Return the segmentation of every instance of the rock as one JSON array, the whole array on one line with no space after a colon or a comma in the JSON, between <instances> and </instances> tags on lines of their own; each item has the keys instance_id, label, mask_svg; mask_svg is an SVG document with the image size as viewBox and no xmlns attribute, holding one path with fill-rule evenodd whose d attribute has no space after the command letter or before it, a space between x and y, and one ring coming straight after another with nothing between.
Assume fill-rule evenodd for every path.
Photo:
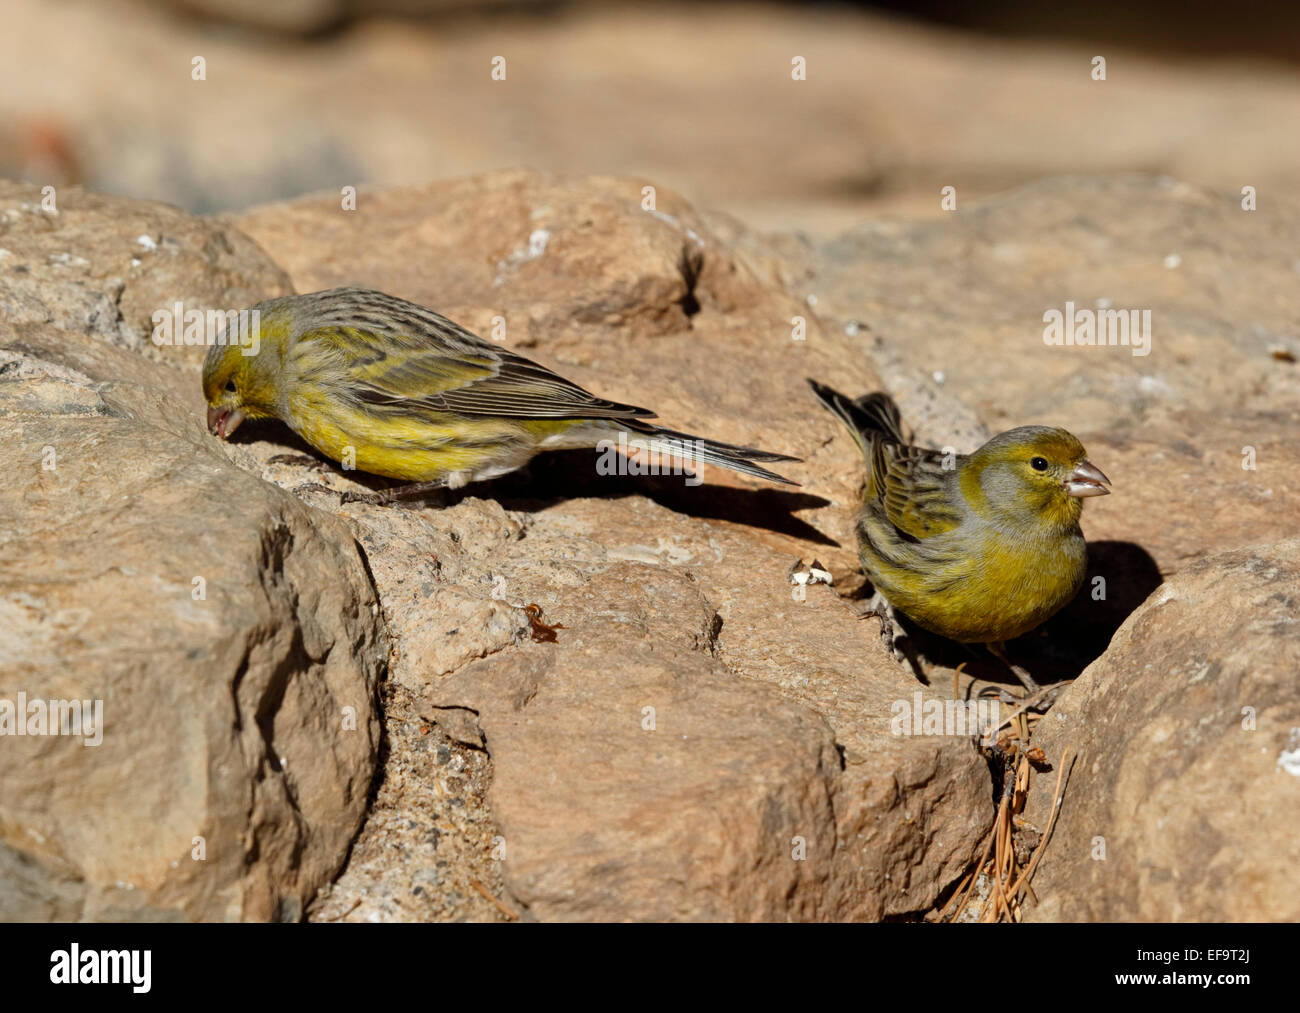
<instances>
[{"instance_id":1,"label":"rock","mask_svg":"<svg viewBox=\"0 0 1300 1013\"><path fill-rule=\"evenodd\" d=\"M345 526L229 463L190 406L194 375L111 346L68 320L68 330L42 324L0 325L0 439L14 451L0 500L0 727L19 699L97 701L103 721L91 734L15 737L12 724L0 752L0 920L293 920L338 871L363 816L380 743L375 691L387 654L384 629L364 565ZM43 290L48 306L65 305L75 284ZM191 280L192 291L211 291L218 278ZM106 220L112 203L97 198Z\"/></svg>"},{"instance_id":2,"label":"rock","mask_svg":"<svg viewBox=\"0 0 1300 1013\"><path fill-rule=\"evenodd\" d=\"M1300 395L1278 391L1276 398L1251 397L1235 410L1214 418L1193 408L1175 414L1166 422L1089 438L1088 445L1094 460L1107 462L1106 472L1118 489L1131 488L1159 504L1157 509L1119 512L1096 509L1088 518L1089 536L1099 539L1123 539L1150 554L1165 575L1181 571L1192 562L1234 548L1271 540L1281 533L1300 530L1300 411L1287 408L1292 402L1300 409Z\"/></svg>"},{"instance_id":3,"label":"rock","mask_svg":"<svg viewBox=\"0 0 1300 1013\"><path fill-rule=\"evenodd\" d=\"M1141 438L1166 425L1206 451L1228 447L1240 462L1242 436L1268 437L1269 420L1254 414L1267 411L1294 422L1300 379L1294 364L1274 357L1273 347L1300 353L1292 306L1276 295L1296 284L1291 228L1300 207L1283 196L1270 213L1243 211L1240 196L1149 176L1044 179L930 222L864 224L805 253L806 284L828 324L856 322L874 359L883 351L896 367L885 377L903 400L905 416L924 415L924 396L938 393L974 409L993 432L1024 424L1062 424L1080 436ZM1149 353L1133 346L1067 347L1044 343L1045 313L1065 310L1067 301L1079 312L1150 311Z\"/></svg>"},{"instance_id":4,"label":"rock","mask_svg":"<svg viewBox=\"0 0 1300 1013\"><path fill-rule=\"evenodd\" d=\"M1300 387L1282 349L1291 338L1285 216L1263 222L1194 187L1130 179L1043 182L938 225L881 224L830 243L759 235L660 186L648 212L639 180L514 172L362 194L356 212L342 212L334 193L255 208L232 221L169 224L194 252L181 277L140 275L138 308L116 320L71 310L97 289L51 272L35 290L0 281L18 325L0 324L0 425L32 464L0 504L7 530L50 534L0 548L4 649L25 682L54 697L95 692L84 673L114 672L104 700L195 716L189 724L84 748L54 737L40 761L0 771L0 893L21 916L475 920L828 920L926 917L978 858L993 815L990 775L965 726L916 727L902 718L1008 678L990 659L918 634L928 687L895 661L848 607L861 578L850 534L864 467L852 442L802 383L811 375L852 393L887 387L925 441L968 447L1009 424L1045 422L1071 427L1114 481L1116 494L1087 505L1090 569L1084 595L1011 650L1042 678L1081 677L1038 728L1049 759L1083 746L1036 883L1040 918L1294 918L1284 819L1294 809L1293 594L1300 544L1279 540L1296 526ZM294 287L366 284L427 304L611 398L647 405L670 426L803 457L779 468L804 485L783 489L710 468L700 478L599 474L593 452L544 454L516 474L405 506L343 505L339 493L381 484L325 462L279 423L249 421L224 445L204 433L193 350L146 347L129 325L182 286L217 304L245 285L249 300ZM1157 311L1151 355L1042 345L1043 309L1098 298ZM357 733L339 731L342 701L373 698L387 635L386 747L368 818L354 842L377 754L373 712L359 709ZM106 750L85 783L132 815L109 837L88 834L75 764L91 748ZM198 573L208 575L208 612L165 604ZM835 586L790 584L797 559L820 561ZM1037 778L1029 816L1042 827L1054 772ZM200 869L182 853L208 818L209 861ZM35 215L15 234L46 256ZM37 808L54 783L70 799L64 808ZM1107 870L1089 862L1096 835L1107 838ZM128 834L151 821L166 828L142 845ZM1174 267L1155 256L1167 240L1183 249ZM56 473L38 469L44 446L60 454ZM141 771L124 791L103 771ZM92 231L114 234L112 200ZM174 799L201 775L207 792ZM1258 280L1236 266L1260 254ZM130 203L129 215L178 214Z\"/></svg>"},{"instance_id":5,"label":"rock","mask_svg":"<svg viewBox=\"0 0 1300 1013\"><path fill-rule=\"evenodd\" d=\"M677 478L598 476L592 453L541 456L524 472L450 495L436 511L348 505L398 648L391 675L445 734L488 751L494 764L488 802L505 844L500 869L506 901L525 917L544 919L867 919L924 911L976 856L991 815L987 769L966 736L897 736L889 726L895 701L911 702L916 682L824 586L796 601L787 575L793 557L815 555L849 568L856 551L829 538L824 499L709 470L701 487ZM344 283L369 284L426 303L488 334L493 315L506 317L507 341L603 395L648 404L669 424L726 440L803 453L829 443L836 425L807 393L801 374L841 376L851 386L877 383L849 336L821 329L810 312L767 279L762 258L734 253L679 196L659 187L656 214L642 210L636 180L560 178L515 172L369 195L356 216L340 215L330 196L255 209L237 220L307 290ZM790 475L834 488L847 528L860 468L846 439L825 450L834 478L823 483L815 465L791 464ZM253 426L236 438L258 463L283 453L283 428ZM535 603L556 642L534 644L525 607ZM388 894L393 872L372 867L372 893ZM323 480L342 490L360 476L329 472ZM548 235L528 259L517 256L539 229ZM288 465L275 480L296 486L305 476ZM808 320L803 341L791 337L795 316ZM393 917L382 904L363 907L367 917ZM357 848L372 848L369 826Z\"/></svg>"},{"instance_id":6,"label":"rock","mask_svg":"<svg viewBox=\"0 0 1300 1013\"><path fill-rule=\"evenodd\" d=\"M541 920L873 918L925 908L971 857L988 823L988 774L968 740L894 737L887 718L893 699L912 696L911 682L829 592L796 604L780 570L783 556L726 525L676 517L663 507L592 499L551 508L605 534L605 548L554 533L555 522L543 515L527 525L528 555L485 560L513 602L540 601L547 622L562 622L556 643L503 649L439 682L424 676L431 706L472 709L496 768L489 801L508 848L503 871L512 895ZM642 526L672 533L658 558L628 541Z\"/></svg>"},{"instance_id":7,"label":"rock","mask_svg":"<svg viewBox=\"0 0 1300 1013\"><path fill-rule=\"evenodd\" d=\"M1063 693L1035 736L1055 765L1068 749L1077 756L1064 789L1060 815L1033 884L1043 903L1030 916L1035 920L1134 921L1296 921L1300 916L1300 886L1294 872L1300 857L1297 817L1300 807L1300 711L1294 687L1300 652L1296 615L1300 582L1300 538L1232 550L1192 563L1163 585L1119 630L1106 653ZM1056 770L1037 775L1027 815L1041 828L1047 825Z\"/></svg>"},{"instance_id":8,"label":"rock","mask_svg":"<svg viewBox=\"0 0 1300 1013\"><path fill-rule=\"evenodd\" d=\"M439 724L420 716L423 701L399 684L389 681L383 685L383 732L388 758L368 810L364 830L349 853L346 871L332 884L323 889L307 913L310 920L367 922L492 921L518 920L520 912L498 899L505 893L496 856L503 841L485 799L492 775L492 760L479 742L472 748L448 736L440 725L445 712L439 712Z\"/></svg>"},{"instance_id":9,"label":"rock","mask_svg":"<svg viewBox=\"0 0 1300 1013\"><path fill-rule=\"evenodd\" d=\"M91 334L112 344L141 351L154 358L199 367L206 349L199 346L153 344L154 313L181 305L183 311L238 310L260 300L289 292L286 275L240 232L156 203L106 197L73 187L55 191L53 211L43 210L41 188L0 180L0 312L10 324L49 323L64 330Z\"/></svg>"},{"instance_id":10,"label":"rock","mask_svg":"<svg viewBox=\"0 0 1300 1013\"><path fill-rule=\"evenodd\" d=\"M785 919L827 917L854 912L854 899L845 896L838 912L825 878L835 875L836 825L833 791L841 764L830 730L816 713L752 686L736 686L698 653L644 648L624 652L625 665L613 666L611 652L589 647L584 645L567 650L548 645L470 665L437 698L476 709L495 764L492 807L504 837L506 880L534 916L546 920Z\"/></svg>"}]
</instances>

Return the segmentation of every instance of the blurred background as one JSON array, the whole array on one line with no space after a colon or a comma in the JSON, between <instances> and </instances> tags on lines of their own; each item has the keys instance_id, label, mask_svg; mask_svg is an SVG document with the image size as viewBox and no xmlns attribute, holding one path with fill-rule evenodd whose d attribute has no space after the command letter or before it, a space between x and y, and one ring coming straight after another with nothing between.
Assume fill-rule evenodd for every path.
<instances>
[{"instance_id":1,"label":"blurred background","mask_svg":"<svg viewBox=\"0 0 1300 1013\"><path fill-rule=\"evenodd\" d=\"M1162 0L1044 3L1028 0L975 4L922 0L869 4L478 2L458 0L4 0L0 40L0 176L170 202L195 212L225 211L344 185L415 183L506 167L581 174L618 174L672 187L702 207L727 211L762 229L832 235L867 217L938 215L940 187L954 184L966 201L1045 175L1137 171L1165 174L1217 189L1293 187L1300 158L1300 5L1277 5L1263 13ZM791 80L795 57L806 60L806 81ZM1092 79L1095 56L1105 57L1106 80Z\"/></svg>"}]
</instances>

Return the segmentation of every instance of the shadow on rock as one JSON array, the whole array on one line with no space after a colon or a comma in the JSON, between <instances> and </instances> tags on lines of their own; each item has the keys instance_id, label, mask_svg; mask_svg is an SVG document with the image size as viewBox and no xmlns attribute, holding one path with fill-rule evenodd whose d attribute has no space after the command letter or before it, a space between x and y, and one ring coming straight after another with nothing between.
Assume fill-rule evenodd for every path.
<instances>
[{"instance_id":1,"label":"shadow on rock","mask_svg":"<svg viewBox=\"0 0 1300 1013\"><path fill-rule=\"evenodd\" d=\"M465 495L492 496L508 509L535 512L565 499L584 498L615 499L639 494L674 512L701 519L721 520L784 534L819 545L835 546L839 544L794 514L830 505L828 500L784 486L749 489L712 485L707 479L692 486L685 475L598 475L595 452L578 450L543 453L524 468L491 482L479 483L448 494L448 504Z\"/></svg>"},{"instance_id":2,"label":"shadow on rock","mask_svg":"<svg viewBox=\"0 0 1300 1013\"><path fill-rule=\"evenodd\" d=\"M403 502L409 505L450 506L469 496L494 499L507 509L533 513L567 499L588 498L615 499L639 494L676 513L702 519L721 520L783 534L819 545L837 547L839 543L796 516L797 512L829 506L829 500L784 486L750 489L713 485L706 481L689 485L687 475L599 475L596 470L596 452L577 450L543 452L522 468L492 481L477 482L457 490L435 491ZM320 454L284 424L274 420L248 420L229 439L233 444L273 441L286 447L280 459L320 470L339 469L339 465ZM376 492L399 488L406 483L352 470L347 478Z\"/></svg>"},{"instance_id":3,"label":"shadow on rock","mask_svg":"<svg viewBox=\"0 0 1300 1013\"><path fill-rule=\"evenodd\" d=\"M1023 657L1023 663L1033 671L1039 664L1045 681L1076 677L1105 651L1116 631L1164 580L1156 563L1147 551L1135 543L1118 541L1089 542L1089 565L1084 585L1073 601L1041 628L1010 644L1013 658Z\"/></svg>"}]
</instances>

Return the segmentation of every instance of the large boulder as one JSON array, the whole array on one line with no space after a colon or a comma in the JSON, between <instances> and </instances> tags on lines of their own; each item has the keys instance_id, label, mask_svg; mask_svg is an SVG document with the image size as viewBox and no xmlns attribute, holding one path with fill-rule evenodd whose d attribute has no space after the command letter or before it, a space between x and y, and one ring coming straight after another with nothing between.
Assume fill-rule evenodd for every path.
<instances>
[{"instance_id":1,"label":"large boulder","mask_svg":"<svg viewBox=\"0 0 1300 1013\"><path fill-rule=\"evenodd\" d=\"M192 348L149 348L153 358L139 353L151 303L242 301L283 291L283 276L245 237L160 206L70 193L57 217L35 210L40 195L5 185L1 244L10 252L0 263L0 433L12 462L0 495L0 837L0 919L294 919L337 872L364 815L380 742L376 692L388 645L374 591L347 527L233 465L204 429ZM90 724L59 735L40 714L55 701L83 701ZM128 265L145 231L160 238L153 256Z\"/></svg>"},{"instance_id":2,"label":"large boulder","mask_svg":"<svg viewBox=\"0 0 1300 1013\"><path fill-rule=\"evenodd\" d=\"M1295 921L1300 918L1300 833L1300 708L1295 677L1300 668L1300 538L1232 550L1193 563L1162 586L1119 630L1105 655L1065 691L1038 731L1038 742L1058 765L1068 751L1076 755L1061 800L1060 815L1033 886L1043 902L1030 916L1036 920L1163 921ZM1027 815L1041 827L1047 824L1057 772L1041 774Z\"/></svg>"}]
</instances>

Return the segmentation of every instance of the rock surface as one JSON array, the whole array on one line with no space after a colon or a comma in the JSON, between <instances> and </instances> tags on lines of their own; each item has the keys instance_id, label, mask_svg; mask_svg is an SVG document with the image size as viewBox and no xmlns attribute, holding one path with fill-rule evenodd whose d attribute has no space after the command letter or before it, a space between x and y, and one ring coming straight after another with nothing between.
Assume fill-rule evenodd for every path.
<instances>
[{"instance_id":1,"label":"rock surface","mask_svg":"<svg viewBox=\"0 0 1300 1013\"><path fill-rule=\"evenodd\" d=\"M1172 921L1296 921L1300 916L1300 883L1294 873L1300 858L1300 713L1295 681L1300 665L1300 538L1233 550L1195 562L1162 586L1119 630L1105 656L1064 692L1036 735L1050 758L1076 752L1058 821L1034 884L1043 904L1031 913L1034 920ZM1042 774L1027 816L1045 827L1056 773Z\"/></svg>"},{"instance_id":2,"label":"rock surface","mask_svg":"<svg viewBox=\"0 0 1300 1013\"><path fill-rule=\"evenodd\" d=\"M193 376L104 343L101 336L33 324L0 325L0 437L14 452L0 499L0 701L83 701L103 717L89 735L19 735L11 722L0 751L0 920L295 920L340 867L365 811L380 741L375 692L386 652L386 635L364 564L345 527L228 462L183 399L168 392L195 384ZM42 294L57 306L67 292L51 287Z\"/></svg>"},{"instance_id":3,"label":"rock surface","mask_svg":"<svg viewBox=\"0 0 1300 1013\"><path fill-rule=\"evenodd\" d=\"M58 672L96 671L133 645L126 685L150 708L204 715L200 729L146 725L151 749L183 753L191 771L218 768L200 802L167 803L170 847L203 815L245 834L201 868L124 862L121 841L88 842L85 820L36 810L37 771L0 766L1 891L27 916L309 917L321 920L877 919L924 916L977 859L993 814L990 774L965 730L895 735L898 709L975 692L1004 675L989 661L919 635L930 686L896 663L846 603L861 579L849 534L863 468L854 445L802 384L811 375L853 394L887 386L924 440L966 448L1007 425L1047 421L1073 429L1115 483L1116 495L1089 504L1083 522L1092 546L1088 592L1012 652L1042 674L1081 678L1042 727L1049 757L1082 742L1098 767L1077 765L1037 885L1043 917L1279 918L1295 908L1268 862L1293 792L1285 673L1296 661L1287 619L1298 547L1279 538L1296 528L1300 383L1287 351L1296 339L1284 238L1298 213L1279 206L1266 223L1208 193L1154 179L1046 181L938 223L867 226L829 243L759 235L660 186L646 211L640 179L511 173L363 194L351 212L331 192L217 221L89 196L59 211L87 237L79 254L37 210L8 216L0 267L2 424L22 432L32 472L10 492L5 604L27 625L6 651L27 684L56 685L32 628L49 624L25 562L46 550L16 537L21 525L65 533L48 571L77 583L76 616L97 639L56 635ZM197 307L284 292L366 284L424 303L549 365L603 396L649 406L670 426L803 457L781 469L804 486L792 491L710 468L698 486L679 476L601 476L591 453L546 454L511 476L401 508L342 503L338 493L382 484L324 462L280 424L248 422L224 445L203 433L194 349L151 346L139 324L183 289ZM1157 311L1151 356L1043 345L1043 310L1101 298ZM106 540L140 554L148 573L211 572L206 625L165 624L168 591L92 552ZM74 310L111 291L138 220L177 238L178 259L141 258L104 315ZM357 733L338 732L343 700L370 699L383 668L383 750L369 710L359 709ZM822 561L838 584L793 590L787 573L795 559ZM130 798L146 808L178 792L177 761ZM95 426L94 456L75 448L52 478L38 468L43 447L76 445ZM1098 833L1110 841L1110 865L1084 864L1079 848ZM1256 708L1256 738L1236 740L1240 706ZM1214 885L1230 865L1246 885L1230 898ZM1210 770L1214 748L1241 753L1236 767ZM74 478L72 489L54 505L45 488ZM88 261L65 278L59 252ZM1149 742L1127 741L1126 713ZM130 510L103 513L125 493Z\"/></svg>"},{"instance_id":4,"label":"rock surface","mask_svg":"<svg viewBox=\"0 0 1300 1013\"><path fill-rule=\"evenodd\" d=\"M975 410L993 430L1070 416L1074 431L1143 438L1156 425L1182 429L1184 440L1242 450L1233 429L1255 413L1280 412L1283 420L1297 399L1297 370L1285 357L1300 357L1293 302L1286 294L1298 277L1292 230L1300 205L1285 195L1256 211L1243 210L1239 193L1209 191L1170 179L1130 176L1044 179L931 222L868 222L808 251L801 283L827 321L855 322L897 355L899 371L925 377L941 372L943 393ZM1079 311L1149 311L1151 336L1147 355L1132 347L1061 347L1044 342L1046 311L1063 311L1068 301ZM1266 417L1257 420L1255 436L1268 437L1277 426Z\"/></svg>"},{"instance_id":5,"label":"rock surface","mask_svg":"<svg viewBox=\"0 0 1300 1013\"><path fill-rule=\"evenodd\" d=\"M426 700L426 713L455 738L487 748L494 764L489 803L504 840L503 886L527 917L577 919L875 918L924 910L972 857L989 816L987 771L966 738L896 737L889 728L890 705L916 686L825 588L794 601L786 572L796 556L854 554L812 524L822 498L763 487L711 469L701 487L670 478L598 477L591 454L539 457L526 472L452 497L436 512L344 506L358 526L398 649L392 678ZM445 310L484 333L502 316L509 341L603 395L651 405L671 425L786 452L805 450L805 430L834 431L790 374L834 372L861 386L876 382L846 336L819 332L796 342L790 321L809 312L726 247L678 196L660 187L655 212L642 210L635 180L575 180L514 172L375 195L353 216L327 197L255 209L237 222L290 271L300 290L345 283L376 285ZM532 644L522 606L535 603L561 629L554 644ZM259 461L277 452L271 433L246 447Z\"/></svg>"},{"instance_id":6,"label":"rock surface","mask_svg":"<svg viewBox=\"0 0 1300 1013\"><path fill-rule=\"evenodd\" d=\"M860 381L843 371L857 348L865 347L917 426L937 445L952 440L973 447L987 432L1022 422L1065 422L1080 432L1125 496L1159 505L1151 510L1121 509L1119 499L1091 504L1084 523L1093 542L1090 589L1103 577L1103 598L1085 595L1044 631L1017 646L1047 668L1064 664L1063 674L1074 674L1105 648L1117 626L1167 577L1207 557L1294 527L1300 518L1296 484L1297 385L1294 366L1284 354L1295 334L1287 323L1288 309L1269 294L1284 286L1290 266L1284 257L1282 214L1265 223L1207 194L1155 180L1059 180L974 210L975 224L959 223L951 235L935 235L935 226L913 226L923 243L896 226L884 248L854 246L852 237L793 256L726 223L713 231L689 218L691 228L725 247L725 257L767 287L780 275L793 291L813 293L826 316L813 338L837 382L849 390ZM846 749L846 778L855 770L854 721L842 714L889 713L890 695L871 698L870 679L837 680L833 664L801 671L802 657L833 658L838 643L865 668L879 650L872 637L834 625L810 629L817 590L798 613L771 585L765 594L743 568L714 600L726 602L720 639L729 662L743 672L795 692L825 716ZM1135 357L1126 349L1050 349L1041 342L1041 316L1055 292L1101 291L1116 278L1113 247L1133 259L1119 268L1139 293L1127 305L1157 304L1156 320L1167 322L1155 334L1151 357ZM498 718L494 692L528 699L517 710L561 715L569 697L565 674L532 677L538 696L496 673L505 662L495 659L467 669L450 682L459 690L440 702L475 708L490 748L527 741L526 756L554 756L552 721ZM1149 297L1177 267L1167 267L1154 250L1121 238L1100 244L1086 223L1057 214L1059 235L1039 225L1052 204L1095 207L1098 220L1157 223L1174 244L1196 248L1200 263L1196 284L1180 283L1159 302ZM833 507L797 513L831 534L847 530L859 466L832 426L826 450L775 445L808 456L808 469L791 472L836 502ZM979 278L980 303L968 307L947 290L929 291L924 265L968 258L974 266L996 258L995 251L970 250L971 236L1026 237L1042 245L1024 256L1025 271ZM275 224L298 213L293 206L254 211L242 223L314 286L344 280L330 274L327 253L298 264L294 250L329 250L328 232L339 227L331 208L322 201L316 212L325 224L296 234L311 241L302 248ZM490 798L509 843L530 845L555 829L535 800L548 794L534 787L543 774L530 768L499 775ZM654 548L614 548L619 556L696 560L718 552L719 540L711 533L706 548L688 537L660 538L664 517L650 524L642 509L616 525L608 519L612 504L583 500L544 510L573 517L597 510L601 531L654 530ZM583 896L545 882L553 866L513 852L511 882L542 917L581 917ZM639 825L639 800L620 797L618 778L592 786L559 778L564 805L577 812L617 815L616 826ZM624 916L661 916L673 909L674 897L651 893L648 908L635 888L624 888ZM851 312L851 278L886 296L914 292L910 300ZM544 348L582 349L583 327L537 328L536 338ZM454 279L446 291L472 315L477 292L490 291L486 267L477 281ZM600 757L642 756L633 727L627 719ZM846 579L856 566L847 547L822 545L816 550ZM1030 321L1001 330L987 327L988 314L999 305L1030 308L1007 314ZM715 868L682 890L703 885L710 899L726 895L726 873ZM566 598L546 597L539 583L525 582L517 601L540 600L552 616ZM878 916L889 909L866 905L856 908L807 908L815 916ZM590 300L585 278L547 279L551 290L576 291L575 306ZM945 684L958 657L939 648L931 674L935 687ZM1251 902L1220 910L1188 899L1184 910L1245 919ZM865 751L898 772L907 762L870 738ZM752 916L761 906L746 910L717 905L694 908L697 917ZM1076 252L1066 275L1054 275L1048 246ZM618 348L602 349L594 360L605 374L621 373ZM907 860L894 867L863 862L879 882L906 874ZM1254 278L1238 270L1249 248L1259 252L1261 269ZM939 327L931 316L935 305L961 307ZM825 425L793 404L785 410L806 426ZM690 319L697 339L709 334L708 313ZM1217 272L1238 282L1207 291L1205 281ZM459 207L472 202L461 184L449 189ZM486 665L488 670L471 692L458 688ZM763 550L749 543L741 553L753 566ZM473 258L486 266L501 262L497 250ZM845 822L843 796L832 793L838 821ZM945 366L944 384L933 382L933 361ZM426 233L441 236L454 231L440 221ZM1008 344L1018 349L1014 369L1006 369ZM1259 847L1242 858L1257 864L1267 850ZM1283 810L1272 803L1262 810L1267 821ZM774 624L786 630L774 644L769 631ZM930 349L939 338L944 351L934 361ZM858 321L857 335L845 333L844 323ZM521 575L515 571L506 586L518 589ZM989 668L976 664L967 669L988 677ZM671 280L669 255L659 273ZM711 568L727 570L726 552ZM735 300L748 307L763 305L748 297ZM532 469L538 477L549 473L540 461ZM638 709L615 700L610 709ZM931 287L949 284L942 272ZM1080 363L1079 355L1108 357ZM1143 275L1143 256L1155 265ZM879 313L889 325L871 325ZM497 177L513 189L514 177ZM807 362L815 376L822 363ZM524 541L538 537L529 526ZM716 258L705 255L705 272ZM583 881L600 878L584 870ZM507 688L491 689L501 677ZM686 510L680 497L670 505ZM787 392L770 395L777 404ZM493 754L505 764L510 754Z\"/></svg>"},{"instance_id":7,"label":"rock surface","mask_svg":"<svg viewBox=\"0 0 1300 1013\"><path fill-rule=\"evenodd\" d=\"M153 342L155 312L173 309L178 302L184 310L238 310L262 299L289 293L287 276L239 231L156 203L107 197L72 187L56 192L51 209L43 205L41 188L0 180L0 312L8 324L47 323L66 331L84 333L177 365L200 366L206 348L181 343L162 347Z\"/></svg>"}]
</instances>

